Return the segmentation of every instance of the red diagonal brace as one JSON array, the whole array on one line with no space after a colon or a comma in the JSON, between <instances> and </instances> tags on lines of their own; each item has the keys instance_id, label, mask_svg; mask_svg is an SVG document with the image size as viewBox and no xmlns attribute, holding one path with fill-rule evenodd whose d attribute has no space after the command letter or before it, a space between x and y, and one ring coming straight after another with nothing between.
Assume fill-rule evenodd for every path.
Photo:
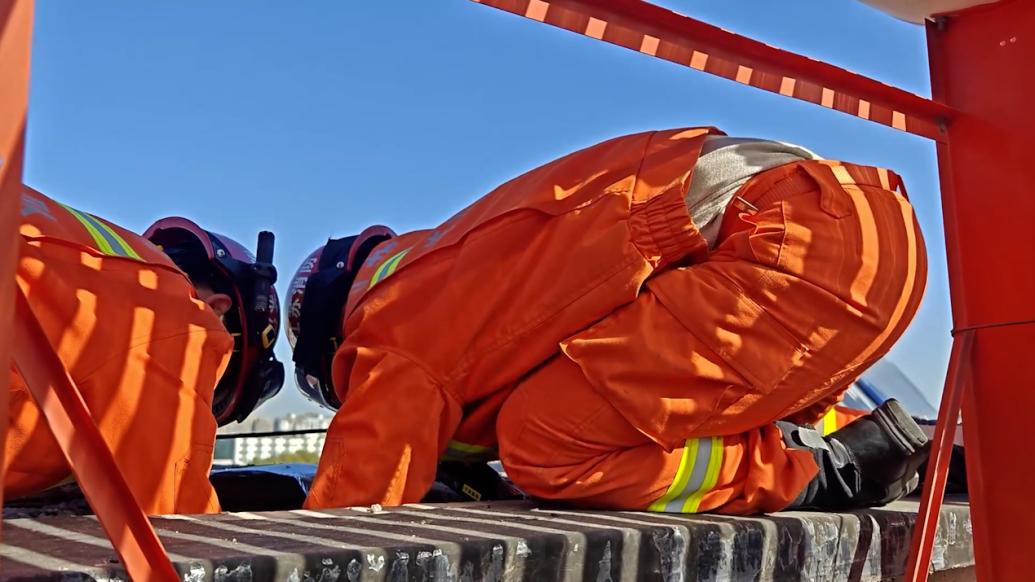
<instances>
[{"instance_id":1,"label":"red diagonal brace","mask_svg":"<svg viewBox=\"0 0 1035 582\"><path fill-rule=\"evenodd\" d=\"M18 338L13 347L14 362L45 418L75 475L86 498L108 536L131 578L138 581L177 582L179 577L146 515L136 502L111 453L79 392L34 315L25 296L19 291L16 295L14 336Z\"/></svg>"},{"instance_id":2,"label":"red diagonal brace","mask_svg":"<svg viewBox=\"0 0 1035 582\"><path fill-rule=\"evenodd\" d=\"M768 45L640 0L472 0L480 3L738 82L808 102L939 141L944 139L942 128L953 116L953 110L934 101L829 64Z\"/></svg>"},{"instance_id":3,"label":"red diagonal brace","mask_svg":"<svg viewBox=\"0 0 1035 582\"><path fill-rule=\"evenodd\" d=\"M0 365L9 368L15 283L15 266L17 258L17 234L24 151L25 124L28 101L29 78L33 9L33 0L1 0L0 5ZM2 504L4 456L8 417L8 376L0 372L0 502Z\"/></svg>"},{"instance_id":4,"label":"red diagonal brace","mask_svg":"<svg viewBox=\"0 0 1035 582\"><path fill-rule=\"evenodd\" d=\"M910 582L919 582L927 580L932 556L933 545L938 525L946 484L955 435L964 393L972 388L969 375L975 332L971 330L957 335L954 340L937 422L931 445L931 452L924 481L924 490L914 531L905 577Z\"/></svg>"}]
</instances>

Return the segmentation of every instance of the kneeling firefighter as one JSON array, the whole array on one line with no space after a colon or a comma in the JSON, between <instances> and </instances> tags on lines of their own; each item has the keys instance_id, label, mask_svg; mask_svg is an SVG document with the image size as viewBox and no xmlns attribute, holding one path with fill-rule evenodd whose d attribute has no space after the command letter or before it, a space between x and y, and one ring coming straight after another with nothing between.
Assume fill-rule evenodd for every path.
<instances>
[{"instance_id":1,"label":"kneeling firefighter","mask_svg":"<svg viewBox=\"0 0 1035 582\"><path fill-rule=\"evenodd\" d=\"M160 219L141 237L91 214L65 206L27 187L22 197L17 283L77 387L139 504L150 514L218 512L219 503L208 479L217 425L244 419L254 408L277 393L283 384L283 367L272 354L279 328L279 310L272 259L272 234L260 235L259 261L238 243L181 218ZM71 469L17 370L12 366L9 423L6 444L4 489L10 498L33 494L70 480Z\"/></svg>"},{"instance_id":2,"label":"kneeling firefighter","mask_svg":"<svg viewBox=\"0 0 1035 582\"><path fill-rule=\"evenodd\" d=\"M439 458L500 458L509 477L529 495L588 507L743 514L798 508L844 509L882 504L905 494L916 483L916 468L927 456L927 438L894 400L827 437L809 427L835 405L853 380L890 349L917 311L926 281L926 258L921 233L898 176L887 170L824 160L804 148L772 141L730 138L710 127L649 132L620 137L565 156L502 185L436 228L399 235L375 226L354 237L332 240L309 256L289 285L288 326L300 388L318 402L337 409L307 503L311 507L415 502L430 488Z\"/></svg>"}]
</instances>

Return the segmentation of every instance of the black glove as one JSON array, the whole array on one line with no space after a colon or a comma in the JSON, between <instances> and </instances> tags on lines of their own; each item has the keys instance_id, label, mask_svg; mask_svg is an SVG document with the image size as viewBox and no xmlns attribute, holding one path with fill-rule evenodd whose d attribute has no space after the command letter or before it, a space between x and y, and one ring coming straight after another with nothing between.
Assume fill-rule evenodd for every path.
<instances>
[{"instance_id":1,"label":"black glove","mask_svg":"<svg viewBox=\"0 0 1035 582\"><path fill-rule=\"evenodd\" d=\"M523 499L526 497L513 484L487 463L477 463L441 462L438 467L435 484L423 500L427 502L450 502L495 501Z\"/></svg>"}]
</instances>

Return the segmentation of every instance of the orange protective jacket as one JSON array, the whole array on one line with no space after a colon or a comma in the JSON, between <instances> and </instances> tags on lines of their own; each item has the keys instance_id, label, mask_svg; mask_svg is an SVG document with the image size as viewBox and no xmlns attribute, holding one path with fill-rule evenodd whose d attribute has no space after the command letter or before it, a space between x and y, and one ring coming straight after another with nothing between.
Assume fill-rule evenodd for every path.
<instances>
[{"instance_id":1,"label":"orange protective jacket","mask_svg":"<svg viewBox=\"0 0 1035 582\"><path fill-rule=\"evenodd\" d=\"M345 309L343 343L335 356L333 381L344 403L332 422L308 503L309 507L417 502L432 484L440 456L492 456L495 443L495 420L500 407L519 379L559 352L561 342L636 298L642 285L653 272L707 255L707 244L689 215L683 199L706 134L722 134L715 129L682 129L616 138L559 159L509 181L433 230L411 232L377 246L357 275Z\"/></svg>"},{"instance_id":2,"label":"orange protective jacket","mask_svg":"<svg viewBox=\"0 0 1035 582\"><path fill-rule=\"evenodd\" d=\"M190 281L159 249L143 238L95 216L62 205L27 187L22 195L17 284L77 386L138 502L149 514L214 512L220 507L208 478L217 426L210 409L214 388L228 361L234 342L216 315L196 297ZM72 479L71 471L16 367L12 366L9 423L5 444L4 491L11 498L32 494Z\"/></svg>"},{"instance_id":3,"label":"orange protective jacket","mask_svg":"<svg viewBox=\"0 0 1035 582\"><path fill-rule=\"evenodd\" d=\"M496 421L501 407L521 384L560 360L577 363L594 391L615 407L630 426L665 451L681 449L689 436L715 429L715 436L738 433L795 414L812 423L832 405L849 377L818 380L802 393L788 391L759 398L798 365L803 349L782 325L764 314L753 300L722 289L697 289L697 295L688 298L677 282L657 275L710 260L709 248L690 216L684 200L705 136L721 133L708 127L640 133L613 139L560 158L500 186L435 229L408 233L378 246L357 274L344 311L343 342L336 354L332 378L343 404L333 420L307 505L313 507L417 502L433 482L439 457L491 457L497 444ZM696 370L697 384L712 383L694 395L679 388L690 368L707 363L679 350L695 338L707 339L717 352L736 351L737 333L751 333L750 352L737 355L738 371ZM829 167L817 161L801 164L831 185L830 203L844 204L847 197ZM730 309L726 328L708 329L715 311ZM794 475L798 488L816 469L803 466ZM852 365L863 366L877 351L871 350ZM748 383L729 384L740 373ZM620 326L624 333L608 333L610 327ZM735 327L754 320L750 330Z\"/></svg>"}]
</instances>

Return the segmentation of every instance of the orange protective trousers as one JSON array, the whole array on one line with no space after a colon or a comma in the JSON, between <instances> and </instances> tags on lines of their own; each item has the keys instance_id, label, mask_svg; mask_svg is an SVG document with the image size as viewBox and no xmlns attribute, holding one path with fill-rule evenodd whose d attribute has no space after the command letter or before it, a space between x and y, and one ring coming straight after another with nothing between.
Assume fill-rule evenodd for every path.
<instances>
[{"instance_id":1,"label":"orange protective trousers","mask_svg":"<svg viewBox=\"0 0 1035 582\"><path fill-rule=\"evenodd\" d=\"M218 500L207 476L211 467L216 425L211 409L213 390L230 357L234 341L213 311L195 297L191 282L164 254L147 240L87 213L64 206L28 188L23 195L17 283L80 392L138 503L148 514L218 512ZM73 479L71 470L40 411L16 369L12 366L8 433L5 442L4 492L11 498L33 494Z\"/></svg>"},{"instance_id":2,"label":"orange protective trousers","mask_svg":"<svg viewBox=\"0 0 1035 582\"><path fill-rule=\"evenodd\" d=\"M705 136L719 132L705 128L651 132L617 138L561 158L501 186L436 229L405 234L376 248L356 277L344 314L344 340L335 357L333 381L344 403L334 418L307 505L311 507L415 502L432 484L438 458L499 456L513 481L533 496L607 508L748 513L784 509L818 471L810 452L787 449L774 421L816 422L837 401L849 382L888 350L916 311L926 278L924 248L910 204L893 190L898 178L888 171L832 162L800 162L761 173L744 186L725 216L717 247L709 250L683 201Z\"/></svg>"}]
</instances>

